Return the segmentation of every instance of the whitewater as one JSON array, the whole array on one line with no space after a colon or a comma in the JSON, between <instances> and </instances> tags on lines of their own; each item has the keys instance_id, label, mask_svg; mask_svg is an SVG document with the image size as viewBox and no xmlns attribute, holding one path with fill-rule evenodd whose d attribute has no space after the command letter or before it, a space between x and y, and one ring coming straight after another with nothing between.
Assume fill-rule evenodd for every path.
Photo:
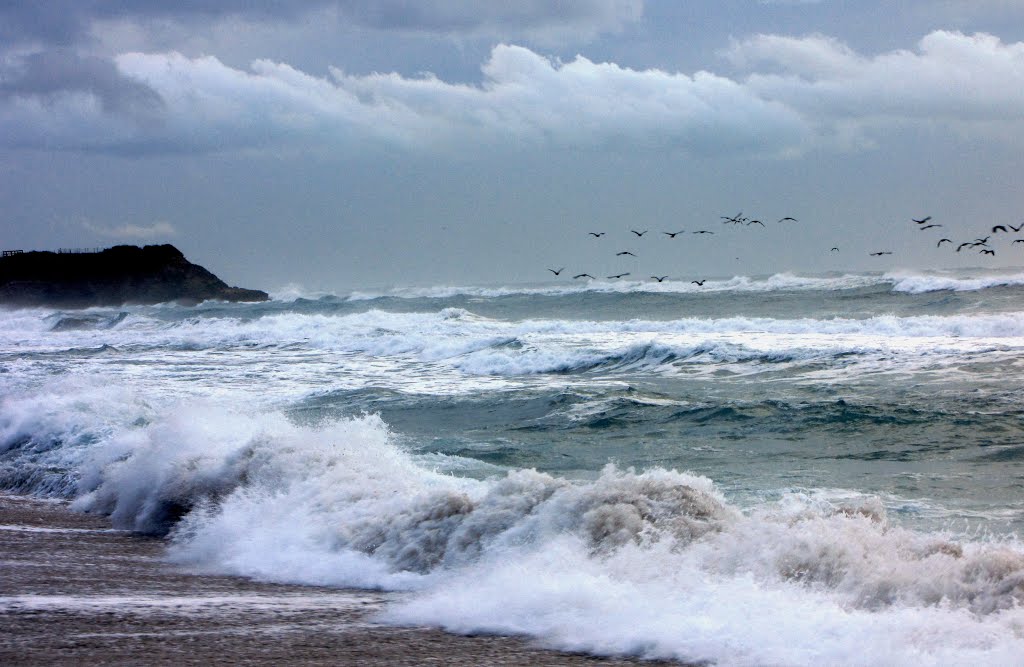
<instances>
[{"instance_id":1,"label":"whitewater","mask_svg":"<svg viewBox=\"0 0 1024 667\"><path fill-rule=\"evenodd\" d=\"M108 515L115 527L165 537L166 559L191 571L294 584L372 589L395 593L374 618L386 624L437 627L456 633L514 634L556 649L726 665L1017 665L1024 654L1024 336L1024 274L962 271L937 273L741 276L695 284L637 281L417 288L312 295L289 287L268 303L139 306L68 311L38 308L1 311L0 322L0 492L69 500L74 510Z\"/></svg>"}]
</instances>

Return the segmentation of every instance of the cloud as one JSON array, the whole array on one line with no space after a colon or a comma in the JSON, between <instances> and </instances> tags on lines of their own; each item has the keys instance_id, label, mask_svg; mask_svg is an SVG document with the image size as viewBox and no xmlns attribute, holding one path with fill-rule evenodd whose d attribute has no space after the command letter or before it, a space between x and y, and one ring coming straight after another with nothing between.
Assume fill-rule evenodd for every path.
<instances>
[{"instance_id":1,"label":"cloud","mask_svg":"<svg viewBox=\"0 0 1024 667\"><path fill-rule=\"evenodd\" d=\"M82 224L85 229L102 237L120 240L144 240L165 239L176 235L177 231L173 225L164 221L159 221L147 226L127 224L116 227L104 227L85 220Z\"/></svg>"},{"instance_id":2,"label":"cloud","mask_svg":"<svg viewBox=\"0 0 1024 667\"><path fill-rule=\"evenodd\" d=\"M66 49L55 49L9 58L0 73L0 99L15 97L39 97L52 100L56 97L71 92L80 92L92 95L106 112L150 112L158 110L162 103L158 94L143 84L125 77L120 73L114 63L107 59L81 55Z\"/></svg>"},{"instance_id":3,"label":"cloud","mask_svg":"<svg viewBox=\"0 0 1024 667\"><path fill-rule=\"evenodd\" d=\"M272 0L190 0L179 2L160 0L122 0L115 2L100 0L33 0L29 2L0 2L0 41L10 44L27 42L66 46L85 40L96 21L124 20L145 25L156 19L186 24L194 24L228 18L256 21L295 20L316 11L330 10L343 22L379 30L454 35L490 35L504 38L528 36L541 40L562 38L589 39L606 32L617 32L642 18L644 0L575 0L571 2L550 2L546 0L520 0L510 3L480 2L476 0L294 0L287 2Z\"/></svg>"},{"instance_id":4,"label":"cloud","mask_svg":"<svg viewBox=\"0 0 1024 667\"><path fill-rule=\"evenodd\" d=\"M644 9L644 0L577 0L573 2L551 2L547 0L520 0L508 3L471 0L341 0L337 6L345 17L358 24L384 30L406 30L446 34L467 34L479 33L506 37L524 35L547 41L571 37L590 39L602 33L621 31L625 26L640 20Z\"/></svg>"},{"instance_id":5,"label":"cloud","mask_svg":"<svg viewBox=\"0 0 1024 667\"><path fill-rule=\"evenodd\" d=\"M958 32L934 31L919 41L916 51L897 50L870 57L859 55L838 41L820 36L800 38L765 35L734 43L726 55L740 67L767 66L775 71L752 73L743 84L761 98L781 103L824 125L842 120L863 121L971 123L1008 122L1020 125L1024 118L1024 42L1006 43L989 34L966 35Z\"/></svg>"},{"instance_id":6,"label":"cloud","mask_svg":"<svg viewBox=\"0 0 1024 667\"><path fill-rule=\"evenodd\" d=\"M792 155L815 145L866 145L880 133L912 125L943 125L963 132L1000 133L1017 142L1024 136L1024 43L1005 43L990 35L936 31L924 37L914 50L897 50L866 57L833 38L763 35L734 43L725 54L747 75L733 79L702 71L690 75L653 69L635 70L578 56L569 62L554 61L522 46L500 45L493 48L478 84L449 83L431 75L410 78L396 73L352 75L333 68L329 77L315 77L283 63L257 59L247 70L231 67L212 56L190 58L178 53L124 53L106 67L93 61L32 63L18 71L35 71L39 77L0 74L0 140L9 146L148 154L152 153L313 150L349 154L365 150L403 150L473 155L500 149L582 149L671 152L695 155Z\"/></svg>"},{"instance_id":7,"label":"cloud","mask_svg":"<svg viewBox=\"0 0 1024 667\"><path fill-rule=\"evenodd\" d=\"M479 85L451 84L432 76L409 78L396 74L349 75L334 69L331 78L316 78L282 63L258 60L247 71L229 67L212 56L191 59L180 54L125 53L115 59L119 75L159 95L163 109L159 117L140 120L104 110L101 96L93 92L71 89L61 98L21 95L0 106L0 135L19 138L21 145L146 153L180 151L206 152L296 147L347 150L376 145L416 150L467 151L504 147L604 147L680 151L703 154L742 152L770 154L790 149L804 138L800 118L780 104L762 100L734 81L705 72L688 75L657 70L634 71L611 63L595 63L581 56L568 63L555 62L520 46L498 45L482 68L483 80Z\"/></svg>"}]
</instances>

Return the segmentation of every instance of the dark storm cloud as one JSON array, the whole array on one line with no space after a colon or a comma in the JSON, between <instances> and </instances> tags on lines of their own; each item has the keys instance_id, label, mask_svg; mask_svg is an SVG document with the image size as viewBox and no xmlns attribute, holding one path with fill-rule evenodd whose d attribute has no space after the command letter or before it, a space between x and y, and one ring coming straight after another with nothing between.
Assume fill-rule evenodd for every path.
<instances>
[{"instance_id":1,"label":"dark storm cloud","mask_svg":"<svg viewBox=\"0 0 1024 667\"><path fill-rule=\"evenodd\" d=\"M360 24L382 29L412 30L444 33L488 30L530 32L549 30L578 29L584 32L615 31L627 23L638 20L643 14L643 0L581 0L574 2L551 2L543 0L522 0L512 3L483 3L470 0L434 0L430 2L418 2L414 0L387 0L374 2L342 0L337 5L345 15Z\"/></svg>"},{"instance_id":2,"label":"dark storm cloud","mask_svg":"<svg viewBox=\"0 0 1024 667\"><path fill-rule=\"evenodd\" d=\"M513 3L491 3L466 0L186 0L170 3L165 0L37 0L30 2L3 0L0 4L0 39L8 44L32 42L67 45L80 41L86 36L94 20L122 19L131 21L156 18L184 22L234 17L256 20L293 19L317 10L334 9L342 21L375 29L449 34L462 32L507 35L535 33L576 34L587 38L601 32L620 30L626 24L639 20L643 12L643 0L581 0L574 2L548 2L540 0L523 0Z\"/></svg>"},{"instance_id":3,"label":"dark storm cloud","mask_svg":"<svg viewBox=\"0 0 1024 667\"><path fill-rule=\"evenodd\" d=\"M94 96L100 103L104 111L111 113L148 112L158 110L163 104L158 93L143 83L123 76L111 60L81 55L66 49L54 49L17 58L7 67L0 69L0 102L14 97L29 98L33 97L51 100L62 94L78 92Z\"/></svg>"},{"instance_id":4,"label":"dark storm cloud","mask_svg":"<svg viewBox=\"0 0 1024 667\"><path fill-rule=\"evenodd\" d=\"M184 20L205 19L244 14L256 18L292 18L307 11L331 4L331 0L183 0L171 3L161 0L34 0L28 3L15 0L1 0L0 5L0 39L7 43L41 42L48 44L68 45L80 41L86 35L93 20L126 18L133 19L157 17Z\"/></svg>"}]
</instances>

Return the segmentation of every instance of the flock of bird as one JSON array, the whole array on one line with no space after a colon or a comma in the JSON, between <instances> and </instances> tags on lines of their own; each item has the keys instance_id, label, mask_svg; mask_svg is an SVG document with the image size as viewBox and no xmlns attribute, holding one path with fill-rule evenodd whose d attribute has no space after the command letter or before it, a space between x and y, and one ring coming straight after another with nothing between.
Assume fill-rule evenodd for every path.
<instances>
[{"instance_id":1,"label":"flock of bird","mask_svg":"<svg viewBox=\"0 0 1024 667\"><path fill-rule=\"evenodd\" d=\"M1018 226L998 224L992 227L989 235L962 242L954 250L960 252L965 249L981 248L979 254L994 256L996 251L989 246L989 240L999 233L1024 233L1024 221ZM750 226L755 225L766 226L762 220L747 217L741 212L731 216L721 216L722 224ZM932 215L921 218L910 218L919 232L935 228L942 228L942 224L932 222ZM606 279L617 280L632 275L629 271L606 276ZM685 229L677 231L661 231L670 240L684 233ZM868 253L869 256L876 257L894 254L891 250L880 250ZM594 275L584 272L573 275L572 279L597 279ZM797 219L789 215L778 220L779 224L798 223ZM638 257L629 250L623 250L615 253L616 257ZM628 230L639 239L645 236L649 230ZM715 232L705 229L691 231L694 235L713 235ZM668 275L653 275L648 278L660 283L667 279ZM945 243L949 243L951 247L955 244L950 238L941 238L935 247L940 247ZM596 239L606 236L607 232L590 231L589 235ZM546 269L556 276L562 275L565 266L557 269L550 268ZM689 281L699 287L704 285L706 279ZM833 246L829 252L840 252L839 246ZM1017 238L1012 243L1024 243L1024 238Z\"/></svg>"},{"instance_id":2,"label":"flock of bird","mask_svg":"<svg viewBox=\"0 0 1024 667\"><path fill-rule=\"evenodd\" d=\"M989 246L989 240L1001 232L1007 234L1011 232L1020 233L1024 228L1024 222L1017 226L998 224L992 227L988 235L959 243L955 248L955 252L960 252L965 249L981 248L978 253L990 256L995 256L995 250ZM920 219L911 218L912 222L916 224L919 231L942 227L943 225L931 222L932 216L928 215ZM943 243L949 243L951 248L955 243L949 238L940 238L935 247L941 247ZM873 256L892 255L890 251L868 253ZM1024 238L1014 239L1011 244L1024 243Z\"/></svg>"},{"instance_id":3,"label":"flock of bird","mask_svg":"<svg viewBox=\"0 0 1024 667\"><path fill-rule=\"evenodd\" d=\"M723 224L744 225L748 226L756 224L765 227L763 221L746 217L741 212L733 216L721 216ZM678 231L666 231L660 232L670 239L674 239L686 230ZM584 272L572 276L573 279L597 279L594 275ZM631 275L630 271L606 276L606 279L621 279ZM634 258L638 256L627 249L616 253L615 257L629 256ZM638 230L633 229L628 230L637 237L641 238L650 232L647 230ZM714 235L713 231L702 229L690 232L696 235ZM796 218L788 216L778 219L778 223L798 222ZM551 268L546 269L556 276L560 276L566 267L561 267L557 269ZM604 237L608 232L596 232L592 231L587 233L596 239ZM659 276L653 275L648 278L660 283L667 279L668 275ZM691 284L702 287L707 279L691 280Z\"/></svg>"}]
</instances>

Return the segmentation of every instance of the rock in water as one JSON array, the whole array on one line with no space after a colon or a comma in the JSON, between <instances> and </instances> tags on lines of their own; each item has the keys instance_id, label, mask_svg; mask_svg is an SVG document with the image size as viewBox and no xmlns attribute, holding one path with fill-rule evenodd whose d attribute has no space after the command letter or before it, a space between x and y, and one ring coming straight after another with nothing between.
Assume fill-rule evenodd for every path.
<instances>
[{"instance_id":1,"label":"rock in water","mask_svg":"<svg viewBox=\"0 0 1024 667\"><path fill-rule=\"evenodd\" d=\"M0 258L0 304L18 306L50 306L67 308L172 302L192 304L207 300L240 301L267 301L269 295L262 291L229 286L203 267L189 262L179 250L170 244L140 247L123 245L92 253L24 252Z\"/></svg>"}]
</instances>

